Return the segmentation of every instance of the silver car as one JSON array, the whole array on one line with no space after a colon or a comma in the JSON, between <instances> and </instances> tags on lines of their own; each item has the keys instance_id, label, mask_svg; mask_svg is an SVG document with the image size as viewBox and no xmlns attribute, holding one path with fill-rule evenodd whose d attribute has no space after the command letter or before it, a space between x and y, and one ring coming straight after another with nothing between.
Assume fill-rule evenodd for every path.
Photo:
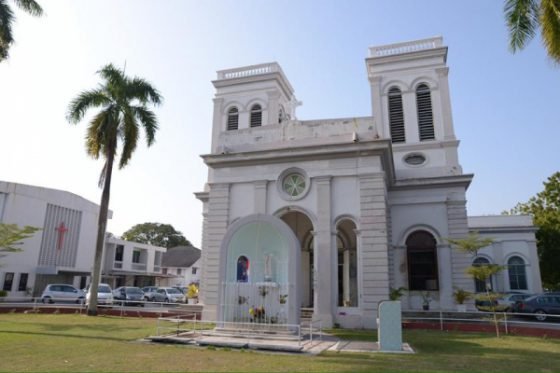
<instances>
[{"instance_id":1,"label":"silver car","mask_svg":"<svg viewBox=\"0 0 560 373\"><path fill-rule=\"evenodd\" d=\"M113 303L113 296L111 287L107 284L101 282L98 286L98 294L97 301L99 305L112 305ZM89 302L91 294L90 289L91 286L89 284L86 288L86 303L89 304Z\"/></svg>"},{"instance_id":2,"label":"silver car","mask_svg":"<svg viewBox=\"0 0 560 373\"><path fill-rule=\"evenodd\" d=\"M43 303L70 302L81 304L84 302L85 296L83 292L70 285L64 284L48 284L42 294L41 299Z\"/></svg>"},{"instance_id":3,"label":"silver car","mask_svg":"<svg viewBox=\"0 0 560 373\"><path fill-rule=\"evenodd\" d=\"M154 301L158 302L173 303L185 303L185 298L184 294L177 289L172 287L159 287L154 295Z\"/></svg>"},{"instance_id":4,"label":"silver car","mask_svg":"<svg viewBox=\"0 0 560 373\"><path fill-rule=\"evenodd\" d=\"M113 291L113 296L115 303L120 303L125 305L144 306L144 293L140 288L136 287L127 286L123 286L118 288Z\"/></svg>"},{"instance_id":5,"label":"silver car","mask_svg":"<svg viewBox=\"0 0 560 373\"><path fill-rule=\"evenodd\" d=\"M154 300L154 296L158 288L153 286L149 286L142 288L142 289L144 293L144 297L146 301L152 301Z\"/></svg>"}]
</instances>

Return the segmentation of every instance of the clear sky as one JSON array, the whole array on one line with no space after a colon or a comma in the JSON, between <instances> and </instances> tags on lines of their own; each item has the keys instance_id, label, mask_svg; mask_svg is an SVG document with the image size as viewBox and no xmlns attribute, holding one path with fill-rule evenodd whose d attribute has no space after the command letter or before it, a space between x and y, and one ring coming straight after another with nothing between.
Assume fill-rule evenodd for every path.
<instances>
[{"instance_id":1,"label":"clear sky","mask_svg":"<svg viewBox=\"0 0 560 373\"><path fill-rule=\"evenodd\" d=\"M127 168L114 173L110 207L114 213L108 229L118 236L134 224L153 221L172 224L196 245L200 244L202 206L192 193L203 190L207 172L199 155L209 153L213 90L211 83L216 70L273 61L279 62L303 104L297 111L299 120L371 115L370 94L364 62L368 47L441 35L449 48L450 86L456 135L461 140L460 159L464 172L476 174L467 195L469 215L500 213L540 191L544 180L560 167L560 69L548 60L538 37L525 50L515 55L509 54L501 0L442 1L428 0L339 1L227 0L151 0L38 0L45 10L45 16L37 19L18 11L14 30L16 42L8 61L0 64L0 179L70 191L99 204L101 192L96 183L103 163L87 157L84 145L86 121L74 127L64 119L69 101L82 90L93 88L100 81L94 72L109 61L151 81L165 96L165 104L156 110L161 123L156 142L150 149L142 142Z\"/></svg>"}]
</instances>

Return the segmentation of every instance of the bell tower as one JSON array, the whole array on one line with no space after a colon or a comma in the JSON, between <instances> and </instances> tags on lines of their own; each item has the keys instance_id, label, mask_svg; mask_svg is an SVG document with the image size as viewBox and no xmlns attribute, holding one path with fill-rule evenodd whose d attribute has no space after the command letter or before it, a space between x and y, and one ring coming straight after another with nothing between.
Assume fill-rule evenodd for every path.
<instances>
[{"instance_id":1,"label":"bell tower","mask_svg":"<svg viewBox=\"0 0 560 373\"><path fill-rule=\"evenodd\" d=\"M278 63L274 62L218 71L216 80L212 82L216 90L214 101L213 128L212 137L212 154L227 152L228 147L234 147L240 143L236 138L240 139L245 135L250 135L251 128L279 124L295 118L295 108L298 104L295 98L293 89Z\"/></svg>"},{"instance_id":2,"label":"bell tower","mask_svg":"<svg viewBox=\"0 0 560 373\"><path fill-rule=\"evenodd\" d=\"M447 176L463 174L458 159L457 149L459 143L454 134L449 88L448 84L447 49L441 36L409 42L370 47L370 57L365 59L371 88L373 114L380 125L383 138L391 139L397 179Z\"/></svg>"}]
</instances>

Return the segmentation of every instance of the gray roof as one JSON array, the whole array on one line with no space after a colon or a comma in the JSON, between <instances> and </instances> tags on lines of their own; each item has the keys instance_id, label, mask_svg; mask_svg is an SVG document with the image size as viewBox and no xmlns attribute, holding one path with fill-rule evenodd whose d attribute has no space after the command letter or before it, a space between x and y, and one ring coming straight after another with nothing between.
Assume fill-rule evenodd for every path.
<instances>
[{"instance_id":1,"label":"gray roof","mask_svg":"<svg viewBox=\"0 0 560 373\"><path fill-rule=\"evenodd\" d=\"M192 266L201 256L201 250L192 246L179 246L168 249L163 255L162 260L162 267L182 267L186 268Z\"/></svg>"}]
</instances>

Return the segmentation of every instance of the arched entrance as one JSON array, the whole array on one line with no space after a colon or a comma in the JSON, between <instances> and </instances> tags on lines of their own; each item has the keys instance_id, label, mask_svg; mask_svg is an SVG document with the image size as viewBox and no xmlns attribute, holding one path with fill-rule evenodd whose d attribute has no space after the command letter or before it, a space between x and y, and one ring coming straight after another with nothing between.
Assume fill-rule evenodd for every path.
<instances>
[{"instance_id":1,"label":"arched entrance","mask_svg":"<svg viewBox=\"0 0 560 373\"><path fill-rule=\"evenodd\" d=\"M301 302L300 306L306 308L312 308L314 304L314 252L313 225L311 220L304 212L293 210L285 210L280 217L292 230L299 242L299 247L301 254L301 275L299 284L301 297Z\"/></svg>"},{"instance_id":2,"label":"arched entrance","mask_svg":"<svg viewBox=\"0 0 560 373\"><path fill-rule=\"evenodd\" d=\"M279 219L271 215L255 214L238 220L230 226L222 242L222 259L220 273L220 304L218 314L218 321L231 322L253 322L265 324L299 324L299 270L300 256L299 243L291 229Z\"/></svg>"}]
</instances>

